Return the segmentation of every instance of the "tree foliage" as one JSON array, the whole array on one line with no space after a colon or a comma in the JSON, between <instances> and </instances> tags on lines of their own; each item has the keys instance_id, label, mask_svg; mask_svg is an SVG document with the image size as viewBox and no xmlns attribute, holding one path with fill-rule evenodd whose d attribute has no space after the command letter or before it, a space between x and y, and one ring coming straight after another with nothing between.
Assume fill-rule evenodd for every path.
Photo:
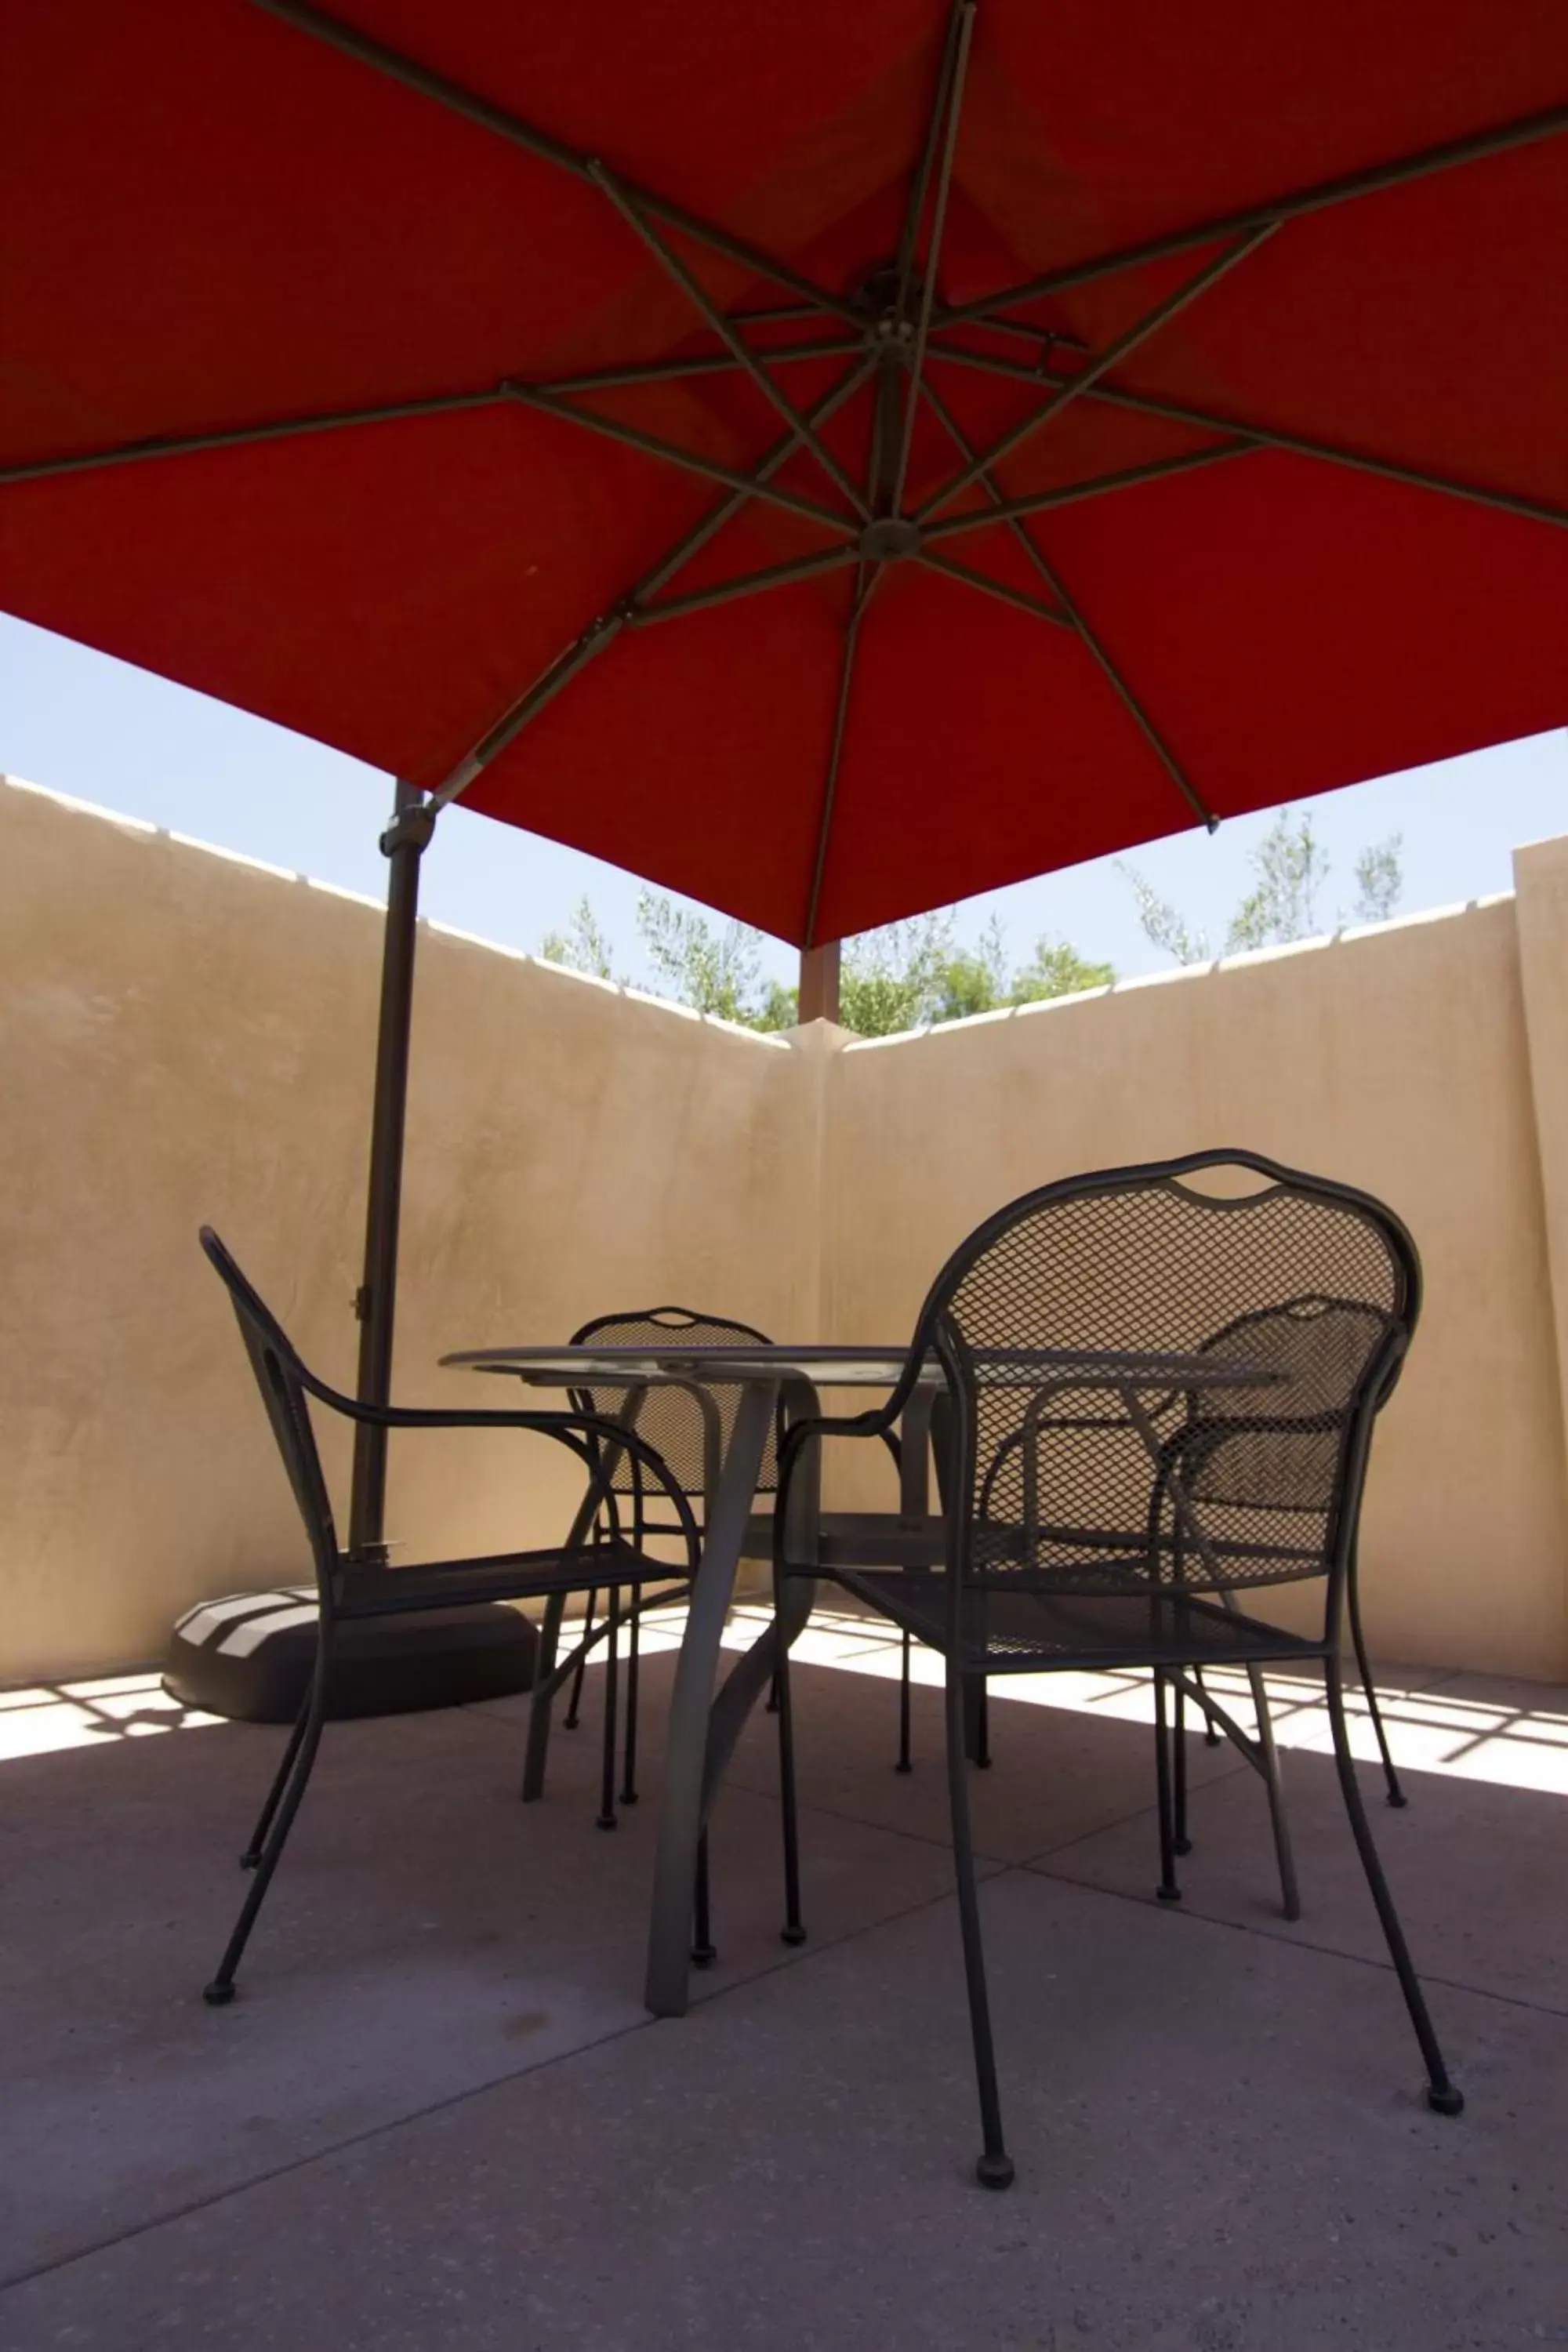
<instances>
[{"instance_id":1,"label":"tree foliage","mask_svg":"<svg viewBox=\"0 0 1568 2352\"><path fill-rule=\"evenodd\" d=\"M605 981L614 980L610 947L586 895L579 902L564 931L547 933L539 950L546 960Z\"/></svg>"},{"instance_id":2,"label":"tree foliage","mask_svg":"<svg viewBox=\"0 0 1568 2352\"><path fill-rule=\"evenodd\" d=\"M1002 929L994 918L973 945L958 940L954 910L947 909L890 925L845 942L840 980L842 1023L861 1036L883 1035L1110 984L1115 976L1110 965L1086 961L1066 941L1041 937L1027 962L1010 970ZM744 925L710 919L646 889L637 902L637 929L658 991L700 1012L769 1032L793 1026L798 1019L797 991L762 974L763 934ZM541 950L549 960L604 979L614 977L611 950L589 901L582 900L564 931L549 933Z\"/></svg>"},{"instance_id":3,"label":"tree foliage","mask_svg":"<svg viewBox=\"0 0 1568 2352\"><path fill-rule=\"evenodd\" d=\"M1321 910L1332 866L1316 835L1310 814L1282 811L1250 855L1254 883L1232 916L1226 936L1225 952L1232 954L1313 937L1324 927ZM1214 953L1207 933L1194 928L1129 862L1118 860L1117 868L1133 892L1140 926L1152 943L1184 965L1209 961ZM1396 906L1403 888L1402 835L1394 835L1361 851L1352 867L1357 886L1353 917L1360 921L1386 920ZM1335 912L1335 923L1344 921L1342 910Z\"/></svg>"}]
</instances>

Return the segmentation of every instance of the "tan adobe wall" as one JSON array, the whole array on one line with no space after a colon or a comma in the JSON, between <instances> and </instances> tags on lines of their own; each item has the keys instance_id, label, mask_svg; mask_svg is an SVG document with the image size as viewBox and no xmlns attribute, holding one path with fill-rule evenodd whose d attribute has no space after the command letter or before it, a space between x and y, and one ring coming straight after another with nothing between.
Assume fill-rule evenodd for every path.
<instances>
[{"instance_id":1,"label":"tan adobe wall","mask_svg":"<svg viewBox=\"0 0 1568 2352\"><path fill-rule=\"evenodd\" d=\"M0 1682L147 1657L159 1650L174 1612L201 1595L304 1573L300 1532L226 1301L195 1240L202 1221L216 1224L317 1370L352 1389L381 921L375 907L12 786L0 797ZM444 1349L502 1339L557 1339L601 1310L682 1300L784 1332L816 1314L796 1276L813 1210L794 1165L804 1066L789 1049L424 926L419 945L396 1370L404 1402L517 1402L513 1388L436 1368ZM404 1553L551 1541L570 1510L570 1460L542 1440L437 1435L410 1438L395 1454L388 1528Z\"/></svg>"},{"instance_id":2,"label":"tan adobe wall","mask_svg":"<svg viewBox=\"0 0 1568 2352\"><path fill-rule=\"evenodd\" d=\"M1384 1193L1416 1233L1428 1276L1422 1333L1374 1453L1364 1551L1368 1628L1382 1655L1550 1676L1568 1671L1564 1435L1556 1366L1568 1321L1568 841L1521 854L1516 898L903 1039L860 1044L822 1027L765 1041L426 925L419 950L396 1385L405 1401L506 1402L500 1385L436 1369L444 1349L497 1339L558 1339L591 1313L677 1298L792 1338L902 1339L940 1258L982 1214L1053 1175L1237 1141ZM200 1594L300 1575L300 1541L226 1303L195 1242L202 1219L215 1223L325 1376L351 1385L381 914L368 904L13 785L0 806L0 1682L154 1655L174 1613ZM390 1529L405 1554L551 1540L571 1507L570 1468L535 1441L428 1436L395 1450Z\"/></svg>"}]
</instances>

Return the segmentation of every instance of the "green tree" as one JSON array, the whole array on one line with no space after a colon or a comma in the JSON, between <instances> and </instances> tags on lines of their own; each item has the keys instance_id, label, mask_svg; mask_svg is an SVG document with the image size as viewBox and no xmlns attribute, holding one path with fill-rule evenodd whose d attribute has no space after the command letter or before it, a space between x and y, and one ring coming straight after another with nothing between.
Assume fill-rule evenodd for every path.
<instances>
[{"instance_id":1,"label":"green tree","mask_svg":"<svg viewBox=\"0 0 1568 2352\"><path fill-rule=\"evenodd\" d=\"M610 948L586 895L580 901L564 932L551 931L542 940L540 952L548 961L605 981L614 979Z\"/></svg>"},{"instance_id":2,"label":"green tree","mask_svg":"<svg viewBox=\"0 0 1568 2352\"><path fill-rule=\"evenodd\" d=\"M1310 814L1282 811L1250 856L1254 884L1233 914L1226 934L1226 952L1234 954L1274 944L1288 944L1316 934L1322 926L1320 911L1331 867L1330 858L1316 836ZM1150 941L1184 965L1209 961L1213 952L1207 933L1194 929L1129 862L1117 861L1117 869L1132 889L1140 926ZM1362 851L1355 862L1356 920L1385 920L1397 904L1403 888L1402 836L1395 835Z\"/></svg>"},{"instance_id":3,"label":"green tree","mask_svg":"<svg viewBox=\"0 0 1568 2352\"><path fill-rule=\"evenodd\" d=\"M1108 984L1115 976L1110 964L1089 962L1068 942L1041 937L1028 963L1009 971L1002 927L994 917L973 946L957 940L955 910L947 909L894 923L845 942L841 971L841 1021L859 1036L885 1035ZM639 895L637 917L639 936L660 991L700 1012L769 1032L791 1027L798 1019L798 991L762 975L763 934L739 922L720 923L647 889ZM583 899L565 932L548 935L542 950L551 960L607 980L613 976L611 950L590 904Z\"/></svg>"},{"instance_id":4,"label":"green tree","mask_svg":"<svg viewBox=\"0 0 1568 2352\"><path fill-rule=\"evenodd\" d=\"M637 910L637 929L651 965L678 1001L701 1013L732 1022L755 1024L763 934L735 920L717 928L700 914L679 907L667 896L646 889L639 893Z\"/></svg>"},{"instance_id":5,"label":"green tree","mask_svg":"<svg viewBox=\"0 0 1568 2352\"><path fill-rule=\"evenodd\" d=\"M1359 855L1353 869L1357 884L1356 919L1364 923L1388 920L1397 904L1403 888L1402 856L1403 835L1395 834L1382 843L1370 845Z\"/></svg>"},{"instance_id":6,"label":"green tree","mask_svg":"<svg viewBox=\"0 0 1568 2352\"><path fill-rule=\"evenodd\" d=\"M1112 964L1088 961L1068 941L1043 937L1037 940L1031 961L1014 972L1007 1001L1015 1004L1027 1003L1111 986L1116 977Z\"/></svg>"},{"instance_id":7,"label":"green tree","mask_svg":"<svg viewBox=\"0 0 1568 2352\"><path fill-rule=\"evenodd\" d=\"M919 1026L936 1017L942 992L942 975L954 952L952 910L898 922L861 935L844 943L840 976L840 1018L844 1025L861 1036L887 1035Z\"/></svg>"}]
</instances>

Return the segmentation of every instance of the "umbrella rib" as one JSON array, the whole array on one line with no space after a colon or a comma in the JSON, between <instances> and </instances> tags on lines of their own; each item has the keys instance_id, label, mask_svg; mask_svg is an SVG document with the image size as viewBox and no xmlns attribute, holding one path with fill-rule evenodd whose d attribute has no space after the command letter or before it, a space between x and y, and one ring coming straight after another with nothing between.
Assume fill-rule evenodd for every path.
<instances>
[{"instance_id":1,"label":"umbrella rib","mask_svg":"<svg viewBox=\"0 0 1568 2352\"><path fill-rule=\"evenodd\" d=\"M909 194L898 250L896 313L901 320L906 314L920 222L923 215L931 174L934 165L949 89L954 52L963 9L963 0L957 0L949 16L924 144Z\"/></svg>"},{"instance_id":2,"label":"umbrella rib","mask_svg":"<svg viewBox=\"0 0 1568 2352\"><path fill-rule=\"evenodd\" d=\"M713 332L724 342L784 421L795 430L827 475L864 521L871 518L861 494L808 423L781 390L683 261L654 226L639 196L595 160L586 166L592 178L637 235L693 304Z\"/></svg>"},{"instance_id":3,"label":"umbrella rib","mask_svg":"<svg viewBox=\"0 0 1568 2352\"><path fill-rule=\"evenodd\" d=\"M693 472L799 515L839 534L852 534L855 529L849 520L795 493L768 486L754 474L747 475L647 434L617 419L607 418L513 380L502 387L510 399L519 404L565 420L681 469ZM803 418L798 420L803 438L811 430Z\"/></svg>"},{"instance_id":4,"label":"umbrella rib","mask_svg":"<svg viewBox=\"0 0 1568 2352\"><path fill-rule=\"evenodd\" d=\"M868 597L863 566L857 577L853 606L846 626L835 710L803 941L804 950L809 950L816 942L816 930L842 756L861 618Z\"/></svg>"},{"instance_id":5,"label":"umbrella rib","mask_svg":"<svg viewBox=\"0 0 1568 2352\"><path fill-rule=\"evenodd\" d=\"M1141 268L1226 236L1239 235L1269 222L1285 222L1568 132L1568 107L1557 107L1298 191L1284 193L1256 205L1046 273L999 292L944 310L941 324L984 319L994 310L1020 306L1103 277Z\"/></svg>"},{"instance_id":6,"label":"umbrella rib","mask_svg":"<svg viewBox=\"0 0 1568 2352\"><path fill-rule=\"evenodd\" d=\"M977 479L981 467L995 466L1088 390L1101 377L1257 250L1277 229L1279 223L1271 219L1229 247L1132 325L1104 352L1057 387L1040 409L1016 425L924 503L917 518L922 522Z\"/></svg>"},{"instance_id":7,"label":"umbrella rib","mask_svg":"<svg viewBox=\"0 0 1568 2352\"><path fill-rule=\"evenodd\" d=\"M662 362L644 362L544 380L531 388L557 394L587 392L738 372L744 364L730 352ZM771 349L765 355L776 363L842 356L863 348L860 342L848 342L841 336Z\"/></svg>"},{"instance_id":8,"label":"umbrella rib","mask_svg":"<svg viewBox=\"0 0 1568 2352\"><path fill-rule=\"evenodd\" d=\"M1162 761L1194 813L1211 833L1217 829L1218 819L1206 806L1143 707L1053 567L1031 536L1021 518L1012 517L1007 527L1065 611L1069 620ZM961 425L929 383L924 388L925 396L963 456L973 459L973 449ZM1006 503L989 469L983 468L979 479L997 506Z\"/></svg>"},{"instance_id":9,"label":"umbrella rib","mask_svg":"<svg viewBox=\"0 0 1568 2352\"><path fill-rule=\"evenodd\" d=\"M495 385L451 394L427 395L339 411L327 411L142 440L0 467L0 487L143 462L212 452L351 428L471 412L515 399L518 379L506 379ZM641 363L524 385L526 392L545 396L605 390L737 370L742 362L727 353L668 362ZM815 360L858 351L862 346L837 340L816 341L772 356Z\"/></svg>"},{"instance_id":10,"label":"umbrella rib","mask_svg":"<svg viewBox=\"0 0 1568 2352\"><path fill-rule=\"evenodd\" d=\"M487 388L342 411L326 412L174 436L163 436L60 457L34 459L0 468L0 487L122 466L216 451L355 427L465 412L501 404L508 396L504 384Z\"/></svg>"},{"instance_id":11,"label":"umbrella rib","mask_svg":"<svg viewBox=\"0 0 1568 2352\"><path fill-rule=\"evenodd\" d=\"M1056 608L1017 589L926 548L920 550L914 560L933 571L1069 632L1076 626L1066 608Z\"/></svg>"},{"instance_id":12,"label":"umbrella rib","mask_svg":"<svg viewBox=\"0 0 1568 2352\"><path fill-rule=\"evenodd\" d=\"M896 516L900 513L918 412L920 389L932 312L936 278L942 248L975 14L974 0L963 0L955 19L955 44L945 104L945 115L929 248L924 269L920 313L915 340L890 509Z\"/></svg>"},{"instance_id":13,"label":"umbrella rib","mask_svg":"<svg viewBox=\"0 0 1568 2352\"><path fill-rule=\"evenodd\" d=\"M654 625L763 592L800 582L861 561L857 547L852 544L735 576L674 598L638 602L627 615L628 624L636 628Z\"/></svg>"},{"instance_id":14,"label":"umbrella rib","mask_svg":"<svg viewBox=\"0 0 1568 2352\"><path fill-rule=\"evenodd\" d=\"M510 111L303 0L252 0L253 5L542 160L584 180L592 178L589 158ZM755 274L789 289L816 308L858 326L853 306L747 242L656 193L638 188L636 194L658 217Z\"/></svg>"},{"instance_id":15,"label":"umbrella rib","mask_svg":"<svg viewBox=\"0 0 1568 2352\"><path fill-rule=\"evenodd\" d=\"M677 541L618 603L595 617L573 642L557 656L446 777L430 797L437 810L458 797L571 680L612 643L638 605L664 586L749 502L753 490L748 486L717 505ZM812 406L813 421L821 421L862 385L874 364L868 358L848 372ZM754 482L759 484L783 465L800 444L792 431L776 444L757 467Z\"/></svg>"},{"instance_id":16,"label":"umbrella rib","mask_svg":"<svg viewBox=\"0 0 1568 2352\"><path fill-rule=\"evenodd\" d=\"M1086 394L1091 402L1208 431L1244 435L1252 446L1268 447L1377 476L1408 487L1426 489L1562 528L1568 527L1568 510L1511 492L1453 478L1251 420L1225 416L1101 382ZM998 373L1021 380L1039 381L1042 370L992 357L933 344L932 356L985 373Z\"/></svg>"},{"instance_id":17,"label":"umbrella rib","mask_svg":"<svg viewBox=\"0 0 1568 2352\"><path fill-rule=\"evenodd\" d=\"M1111 494L1247 454L1258 446L1250 438L1238 437L1197 450L1153 460L1110 475L1095 477L1004 502L1001 506L970 512L928 527L924 534L925 545L994 524L1069 505L1098 496Z\"/></svg>"}]
</instances>

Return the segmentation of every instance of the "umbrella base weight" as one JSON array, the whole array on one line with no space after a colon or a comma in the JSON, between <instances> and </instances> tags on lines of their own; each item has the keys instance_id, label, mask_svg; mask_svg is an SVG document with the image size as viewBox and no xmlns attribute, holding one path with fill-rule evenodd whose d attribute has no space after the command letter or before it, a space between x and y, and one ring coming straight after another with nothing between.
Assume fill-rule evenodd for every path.
<instances>
[{"instance_id":1,"label":"umbrella base weight","mask_svg":"<svg viewBox=\"0 0 1568 2352\"><path fill-rule=\"evenodd\" d=\"M521 1612L500 1602L429 1611L348 1623L338 1630L327 1708L329 1718L343 1719L425 1710L509 1696L531 1687L538 1648L537 1628ZM299 1713L315 1662L317 1607L313 1595L301 1589L285 1589L206 1602L185 1613L172 1633L163 1672L164 1688L184 1706L240 1721L290 1723Z\"/></svg>"}]
</instances>

